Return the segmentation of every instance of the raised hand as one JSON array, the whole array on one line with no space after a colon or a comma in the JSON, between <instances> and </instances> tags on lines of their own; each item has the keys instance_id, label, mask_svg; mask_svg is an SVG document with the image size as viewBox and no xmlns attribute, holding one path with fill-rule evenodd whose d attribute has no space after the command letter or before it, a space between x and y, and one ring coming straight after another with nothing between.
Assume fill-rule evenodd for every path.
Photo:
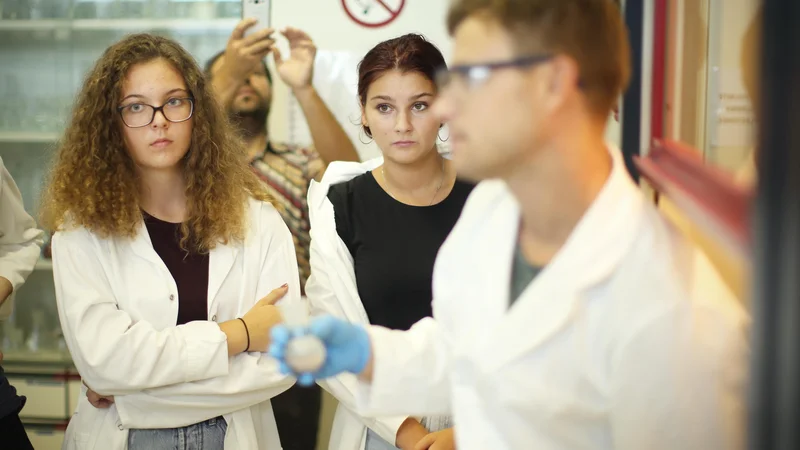
<instances>
[{"instance_id":1,"label":"raised hand","mask_svg":"<svg viewBox=\"0 0 800 450\"><path fill-rule=\"evenodd\" d=\"M255 69L272 50L275 43L271 36L274 32L272 28L259 31L245 37L245 31L257 23L256 19L248 18L239 22L232 33L226 46L223 66L228 76L239 82L243 82Z\"/></svg>"},{"instance_id":2,"label":"raised hand","mask_svg":"<svg viewBox=\"0 0 800 450\"><path fill-rule=\"evenodd\" d=\"M288 40L290 48L290 53L288 58L284 59L277 47L273 53L273 55L278 73L281 79L294 90L303 89L312 85L314 61L316 53L316 47L308 34L298 29L292 28L287 28L280 33Z\"/></svg>"}]
</instances>

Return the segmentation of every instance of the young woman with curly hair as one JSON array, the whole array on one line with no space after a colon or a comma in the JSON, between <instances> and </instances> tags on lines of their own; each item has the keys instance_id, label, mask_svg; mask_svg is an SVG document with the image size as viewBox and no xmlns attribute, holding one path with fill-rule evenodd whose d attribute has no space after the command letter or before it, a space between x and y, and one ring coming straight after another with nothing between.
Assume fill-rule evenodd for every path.
<instances>
[{"instance_id":1,"label":"young woman with curly hair","mask_svg":"<svg viewBox=\"0 0 800 450\"><path fill-rule=\"evenodd\" d=\"M165 38L141 34L130 36L107 49L86 78L57 155L43 199L43 224L55 232L52 245L58 310L66 342L85 385L67 432L65 448L140 449L280 449L280 444L269 399L290 387L292 380L280 375L273 360L265 355L270 327L281 320L274 302L300 302L299 278L293 242L289 231L245 163L245 153L194 60L182 47Z\"/></svg>"}]
</instances>

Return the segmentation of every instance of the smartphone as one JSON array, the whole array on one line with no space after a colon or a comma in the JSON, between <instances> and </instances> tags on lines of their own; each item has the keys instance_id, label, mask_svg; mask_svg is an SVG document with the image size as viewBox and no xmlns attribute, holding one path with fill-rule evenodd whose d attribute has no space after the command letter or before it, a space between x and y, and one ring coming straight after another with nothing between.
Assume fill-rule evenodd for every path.
<instances>
[{"instance_id":1,"label":"smartphone","mask_svg":"<svg viewBox=\"0 0 800 450\"><path fill-rule=\"evenodd\" d=\"M256 24L246 30L245 35L246 36L264 29L271 27L271 0L242 0L242 19L253 18L257 20Z\"/></svg>"}]
</instances>

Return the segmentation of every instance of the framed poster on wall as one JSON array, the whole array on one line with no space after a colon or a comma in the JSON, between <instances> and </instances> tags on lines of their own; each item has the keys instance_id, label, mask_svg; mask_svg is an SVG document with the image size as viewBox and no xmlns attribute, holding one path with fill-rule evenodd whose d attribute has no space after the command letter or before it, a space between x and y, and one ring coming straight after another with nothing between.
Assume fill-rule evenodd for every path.
<instances>
[{"instance_id":1,"label":"framed poster on wall","mask_svg":"<svg viewBox=\"0 0 800 450\"><path fill-rule=\"evenodd\" d=\"M755 145L755 134L756 126L753 105L744 83L743 72L754 68L743 67L742 52L746 32L754 18L761 0L710 0L708 19L708 56L707 63L705 135L704 150L707 159L715 164L735 172L745 161Z\"/></svg>"}]
</instances>

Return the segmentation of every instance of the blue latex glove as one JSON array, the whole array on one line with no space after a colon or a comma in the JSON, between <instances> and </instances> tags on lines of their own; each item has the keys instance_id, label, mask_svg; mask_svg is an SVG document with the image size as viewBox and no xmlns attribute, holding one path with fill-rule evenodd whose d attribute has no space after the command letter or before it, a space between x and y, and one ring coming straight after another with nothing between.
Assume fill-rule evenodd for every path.
<instances>
[{"instance_id":1,"label":"blue latex glove","mask_svg":"<svg viewBox=\"0 0 800 450\"><path fill-rule=\"evenodd\" d=\"M318 379L329 378L347 372L358 374L363 371L369 359L371 351L371 345L368 333L362 326L353 324L330 316L322 316L312 320L307 328L290 328L284 325L276 325L272 327L269 354L279 361L280 369L283 374L296 376L299 385L310 386ZM285 360L286 349L289 341L294 337L308 334L314 335L321 340L326 349L326 358L322 367L315 373L294 373Z\"/></svg>"}]
</instances>

